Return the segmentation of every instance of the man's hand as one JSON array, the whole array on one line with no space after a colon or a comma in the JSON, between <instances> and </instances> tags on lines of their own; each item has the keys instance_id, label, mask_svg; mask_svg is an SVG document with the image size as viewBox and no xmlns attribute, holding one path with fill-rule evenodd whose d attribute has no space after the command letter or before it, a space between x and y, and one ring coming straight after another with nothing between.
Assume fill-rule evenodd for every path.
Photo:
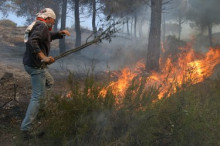
<instances>
[{"instance_id":1,"label":"man's hand","mask_svg":"<svg viewBox=\"0 0 220 146\"><path fill-rule=\"evenodd\" d=\"M55 62L55 60L52 56L46 57L46 56L42 58L43 62L45 62L47 64L51 64Z\"/></svg>"},{"instance_id":2,"label":"man's hand","mask_svg":"<svg viewBox=\"0 0 220 146\"><path fill-rule=\"evenodd\" d=\"M70 36L70 32L67 30L62 30L58 33L62 33L60 34Z\"/></svg>"},{"instance_id":3,"label":"man's hand","mask_svg":"<svg viewBox=\"0 0 220 146\"><path fill-rule=\"evenodd\" d=\"M39 52L38 54L39 58L43 61L42 62L48 63L46 64L51 64L55 62L55 59L51 56L48 57L43 54L43 52Z\"/></svg>"},{"instance_id":4,"label":"man's hand","mask_svg":"<svg viewBox=\"0 0 220 146\"><path fill-rule=\"evenodd\" d=\"M50 60L46 63L51 64L55 62L55 59L51 56L48 57L49 59Z\"/></svg>"}]
</instances>

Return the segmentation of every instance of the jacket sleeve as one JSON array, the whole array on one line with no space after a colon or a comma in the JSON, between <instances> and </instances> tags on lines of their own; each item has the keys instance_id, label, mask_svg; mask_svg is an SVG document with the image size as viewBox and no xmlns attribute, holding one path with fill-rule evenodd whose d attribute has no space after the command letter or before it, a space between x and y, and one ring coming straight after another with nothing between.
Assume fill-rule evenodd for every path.
<instances>
[{"instance_id":1,"label":"jacket sleeve","mask_svg":"<svg viewBox=\"0 0 220 146\"><path fill-rule=\"evenodd\" d=\"M45 30L48 28L44 27L44 25L38 25L40 26L36 26L31 35L29 38L30 45L32 46L32 53L37 53L41 52L40 46L39 44L42 39L43 39L45 31Z\"/></svg>"},{"instance_id":2,"label":"jacket sleeve","mask_svg":"<svg viewBox=\"0 0 220 146\"><path fill-rule=\"evenodd\" d=\"M57 39L62 39L63 37L63 35L61 33L57 32L50 32L51 37L51 41Z\"/></svg>"}]
</instances>

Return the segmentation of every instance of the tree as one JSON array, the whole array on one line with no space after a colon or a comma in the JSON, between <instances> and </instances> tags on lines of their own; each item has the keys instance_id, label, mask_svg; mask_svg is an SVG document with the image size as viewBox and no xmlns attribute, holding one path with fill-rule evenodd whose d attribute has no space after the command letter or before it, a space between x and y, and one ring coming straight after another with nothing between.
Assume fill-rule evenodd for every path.
<instances>
[{"instance_id":1,"label":"tree","mask_svg":"<svg viewBox=\"0 0 220 146\"><path fill-rule=\"evenodd\" d=\"M28 24L35 20L36 14L37 13L41 10L46 7L51 8L53 9L55 13L57 18L55 22L54 29L56 32L57 28L57 24L60 17L59 13L60 11L60 6L61 0L46 0L48 1L42 0L35 1L31 0L11 0L12 5L15 5L13 6L17 8L14 10L18 17L19 16L26 17L26 22L27 20Z\"/></svg>"},{"instance_id":2,"label":"tree","mask_svg":"<svg viewBox=\"0 0 220 146\"><path fill-rule=\"evenodd\" d=\"M209 41L211 47L213 45L212 38L212 29L213 25L218 24L220 23L220 19L219 15L220 11L219 7L220 5L220 1L218 0L208 0L210 1L204 0L188 0L190 5L189 11L187 17L189 20L193 21L203 30L208 27Z\"/></svg>"},{"instance_id":3,"label":"tree","mask_svg":"<svg viewBox=\"0 0 220 146\"><path fill-rule=\"evenodd\" d=\"M161 28L161 20L162 4L162 0L151 0L151 20L150 29L148 45L146 67L147 71L151 72L152 71L159 71L159 66L160 50L160 46Z\"/></svg>"},{"instance_id":4,"label":"tree","mask_svg":"<svg viewBox=\"0 0 220 146\"><path fill-rule=\"evenodd\" d=\"M129 14L133 12L133 10L132 12L129 8L132 6L128 4L130 4L133 0L129 1L123 0L111 1L101 0L101 2L104 6L103 13L107 16L111 15L112 16L116 18L119 17L125 17L127 18L127 22L128 22Z\"/></svg>"},{"instance_id":5,"label":"tree","mask_svg":"<svg viewBox=\"0 0 220 146\"><path fill-rule=\"evenodd\" d=\"M133 27L134 29L134 35L136 36L137 29L138 17L139 14L142 7L142 6L146 4L146 1L140 0L126 0L108 1L102 0L105 6L104 10L104 14L109 15L109 14L113 16L114 17L126 18L125 21L127 24L127 32L129 33L129 18L131 18L131 30L130 32L132 32ZM134 24L133 22L134 19Z\"/></svg>"},{"instance_id":6,"label":"tree","mask_svg":"<svg viewBox=\"0 0 220 146\"><path fill-rule=\"evenodd\" d=\"M174 17L174 20L177 20L178 24L178 39L179 41L181 37L182 25L185 21L185 19L187 11L187 0L176 0L171 2L171 7L174 7L174 9L170 11L171 17Z\"/></svg>"},{"instance_id":7,"label":"tree","mask_svg":"<svg viewBox=\"0 0 220 146\"><path fill-rule=\"evenodd\" d=\"M0 11L3 15L7 15L8 11L11 10L11 6L9 1L7 0L1 0L0 3Z\"/></svg>"},{"instance_id":8,"label":"tree","mask_svg":"<svg viewBox=\"0 0 220 146\"><path fill-rule=\"evenodd\" d=\"M182 25L184 22L185 21L184 18L186 16L187 8L187 1L181 1L180 5L178 7L178 14L177 12L178 18L179 29L178 34L178 39L180 42L182 27Z\"/></svg>"},{"instance_id":9,"label":"tree","mask_svg":"<svg viewBox=\"0 0 220 146\"><path fill-rule=\"evenodd\" d=\"M97 12L99 8L97 8L97 3L100 1L98 0L82 0L82 4L88 6L89 10L89 11L92 13L87 16L92 16L92 28L95 38L96 36L97 29L96 22L96 18Z\"/></svg>"},{"instance_id":10,"label":"tree","mask_svg":"<svg viewBox=\"0 0 220 146\"><path fill-rule=\"evenodd\" d=\"M62 7L61 22L61 26L60 30L62 30L66 28L66 20L67 6L67 0L63 0ZM65 36L64 38L59 40L59 44L60 52L61 53L65 52L66 48L65 43Z\"/></svg>"},{"instance_id":11,"label":"tree","mask_svg":"<svg viewBox=\"0 0 220 146\"><path fill-rule=\"evenodd\" d=\"M92 0L92 8L93 12L92 19L92 24L93 32L96 33L97 32L96 23L96 0Z\"/></svg>"},{"instance_id":12,"label":"tree","mask_svg":"<svg viewBox=\"0 0 220 146\"><path fill-rule=\"evenodd\" d=\"M75 47L77 47L81 45L81 31L80 24L79 9L79 1L81 0L74 0L75 2L75 26L76 36Z\"/></svg>"}]
</instances>

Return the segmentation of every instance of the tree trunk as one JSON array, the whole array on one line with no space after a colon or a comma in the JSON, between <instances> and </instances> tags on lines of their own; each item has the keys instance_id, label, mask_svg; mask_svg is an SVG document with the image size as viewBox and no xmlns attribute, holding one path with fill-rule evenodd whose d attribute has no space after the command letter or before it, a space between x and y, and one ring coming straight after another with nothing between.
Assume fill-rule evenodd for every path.
<instances>
[{"instance_id":1,"label":"tree trunk","mask_svg":"<svg viewBox=\"0 0 220 146\"><path fill-rule=\"evenodd\" d=\"M162 0L151 0L151 19L150 32L149 36L148 47L146 63L146 68L148 72L155 71L159 71L159 66L160 50L160 46L161 28L161 18L162 4Z\"/></svg>"},{"instance_id":2,"label":"tree trunk","mask_svg":"<svg viewBox=\"0 0 220 146\"><path fill-rule=\"evenodd\" d=\"M64 30L66 27L66 19L67 5L67 0L63 0L62 8L61 21L61 28L59 29ZM64 53L66 51L65 40L65 36L64 38L59 40L59 43L60 53Z\"/></svg>"},{"instance_id":3,"label":"tree trunk","mask_svg":"<svg viewBox=\"0 0 220 146\"><path fill-rule=\"evenodd\" d=\"M136 39L137 35L137 16L135 12L134 19L134 36Z\"/></svg>"},{"instance_id":4,"label":"tree trunk","mask_svg":"<svg viewBox=\"0 0 220 146\"><path fill-rule=\"evenodd\" d=\"M209 22L208 27L209 41L210 47L214 46L213 45L212 38L212 24L210 23Z\"/></svg>"},{"instance_id":5,"label":"tree trunk","mask_svg":"<svg viewBox=\"0 0 220 146\"><path fill-rule=\"evenodd\" d=\"M143 19L142 19L138 22L140 22L139 25L139 37L142 38L143 36L143 32L142 28L143 24Z\"/></svg>"},{"instance_id":6,"label":"tree trunk","mask_svg":"<svg viewBox=\"0 0 220 146\"><path fill-rule=\"evenodd\" d=\"M127 23L126 21L127 25L127 32L129 35L129 18L127 16Z\"/></svg>"},{"instance_id":7,"label":"tree trunk","mask_svg":"<svg viewBox=\"0 0 220 146\"><path fill-rule=\"evenodd\" d=\"M162 32L162 38L164 44L166 40L166 20L165 13L163 13L162 22L162 29L163 27Z\"/></svg>"},{"instance_id":8,"label":"tree trunk","mask_svg":"<svg viewBox=\"0 0 220 146\"><path fill-rule=\"evenodd\" d=\"M96 37L97 28L96 27L96 0L93 0L92 5L93 10L92 21L92 25L94 36Z\"/></svg>"},{"instance_id":9,"label":"tree trunk","mask_svg":"<svg viewBox=\"0 0 220 146\"><path fill-rule=\"evenodd\" d=\"M124 34L125 30L124 32L125 26L124 22L122 25L122 31Z\"/></svg>"},{"instance_id":10,"label":"tree trunk","mask_svg":"<svg viewBox=\"0 0 220 146\"><path fill-rule=\"evenodd\" d=\"M75 0L75 26L76 36L75 47L77 47L81 45L81 35L80 24L79 9L79 0Z\"/></svg>"},{"instance_id":11,"label":"tree trunk","mask_svg":"<svg viewBox=\"0 0 220 146\"><path fill-rule=\"evenodd\" d=\"M53 30L56 32L57 31L58 21L56 18Z\"/></svg>"},{"instance_id":12,"label":"tree trunk","mask_svg":"<svg viewBox=\"0 0 220 146\"><path fill-rule=\"evenodd\" d=\"M178 20L178 26L179 24L178 29L178 39L180 42L181 37L182 23L182 18L180 16Z\"/></svg>"},{"instance_id":13,"label":"tree trunk","mask_svg":"<svg viewBox=\"0 0 220 146\"><path fill-rule=\"evenodd\" d=\"M132 37L133 33L133 28L132 30L133 26L133 17L131 17L131 27L130 25L131 29L130 28L131 32L132 33L130 33Z\"/></svg>"},{"instance_id":14,"label":"tree trunk","mask_svg":"<svg viewBox=\"0 0 220 146\"><path fill-rule=\"evenodd\" d=\"M60 17L59 10L60 12L59 6L55 5L52 5L52 9L53 9L56 15L56 21L55 19L54 29L52 29L56 32L58 29L58 21Z\"/></svg>"}]
</instances>

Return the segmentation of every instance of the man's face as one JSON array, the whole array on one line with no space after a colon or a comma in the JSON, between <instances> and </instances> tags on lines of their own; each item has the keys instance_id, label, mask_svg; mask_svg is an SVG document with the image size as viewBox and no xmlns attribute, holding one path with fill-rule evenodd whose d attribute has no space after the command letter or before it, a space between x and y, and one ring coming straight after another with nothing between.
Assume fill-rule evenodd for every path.
<instances>
[{"instance_id":1,"label":"man's face","mask_svg":"<svg viewBox=\"0 0 220 146\"><path fill-rule=\"evenodd\" d=\"M47 19L47 23L51 24L52 25L56 24L55 23L55 19L48 17Z\"/></svg>"}]
</instances>

